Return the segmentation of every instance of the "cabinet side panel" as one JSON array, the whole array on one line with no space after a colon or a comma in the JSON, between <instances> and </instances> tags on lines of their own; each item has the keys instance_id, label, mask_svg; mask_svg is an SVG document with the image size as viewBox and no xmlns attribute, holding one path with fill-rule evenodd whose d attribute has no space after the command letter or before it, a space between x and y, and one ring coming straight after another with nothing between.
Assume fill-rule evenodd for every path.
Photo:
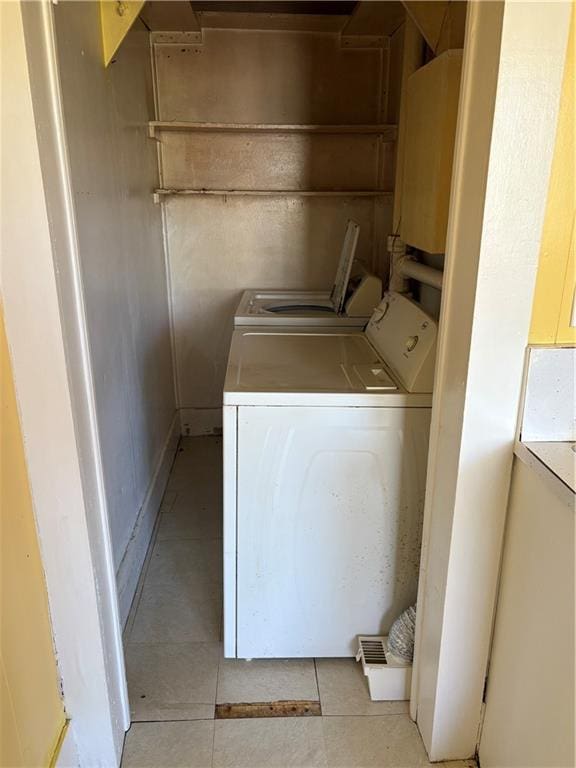
<instances>
[{"instance_id":1,"label":"cabinet side panel","mask_svg":"<svg viewBox=\"0 0 576 768\"><path fill-rule=\"evenodd\" d=\"M426 409L376 408L323 408L240 408L238 424L238 657L350 657L356 652L356 634L384 634L398 614L416 600L430 411Z\"/></svg>"},{"instance_id":2,"label":"cabinet side panel","mask_svg":"<svg viewBox=\"0 0 576 768\"><path fill-rule=\"evenodd\" d=\"M237 407L227 406L223 409L223 459L224 463L223 472L224 485L223 490L223 512L224 516L223 535L224 601L224 657L236 657L236 547L237 501Z\"/></svg>"}]
</instances>

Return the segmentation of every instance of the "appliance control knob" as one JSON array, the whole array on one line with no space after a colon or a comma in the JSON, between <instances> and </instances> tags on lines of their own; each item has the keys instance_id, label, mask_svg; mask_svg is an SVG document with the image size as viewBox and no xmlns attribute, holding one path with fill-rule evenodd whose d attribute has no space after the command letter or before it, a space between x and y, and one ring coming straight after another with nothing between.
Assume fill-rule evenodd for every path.
<instances>
[{"instance_id":1,"label":"appliance control knob","mask_svg":"<svg viewBox=\"0 0 576 768\"><path fill-rule=\"evenodd\" d=\"M419 338L416 334L415 336L408 337L406 341L406 350L409 352L413 351L416 346L418 342Z\"/></svg>"},{"instance_id":2,"label":"appliance control knob","mask_svg":"<svg viewBox=\"0 0 576 768\"><path fill-rule=\"evenodd\" d=\"M382 304L375 309L373 315L371 319L371 323L375 325L379 324L387 313L389 308L389 303L387 302Z\"/></svg>"}]
</instances>

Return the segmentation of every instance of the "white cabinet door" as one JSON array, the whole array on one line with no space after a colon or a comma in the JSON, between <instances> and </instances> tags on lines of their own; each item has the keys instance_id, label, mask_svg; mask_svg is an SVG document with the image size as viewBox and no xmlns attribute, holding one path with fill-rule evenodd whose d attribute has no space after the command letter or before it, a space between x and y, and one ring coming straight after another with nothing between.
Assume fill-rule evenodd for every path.
<instances>
[{"instance_id":1,"label":"white cabinet door","mask_svg":"<svg viewBox=\"0 0 576 768\"><path fill-rule=\"evenodd\" d=\"M416 599L430 414L430 409L370 408L243 407L238 409L237 655L244 658L273 657L352 656L356 651L355 635L386 632L396 616Z\"/></svg>"}]
</instances>

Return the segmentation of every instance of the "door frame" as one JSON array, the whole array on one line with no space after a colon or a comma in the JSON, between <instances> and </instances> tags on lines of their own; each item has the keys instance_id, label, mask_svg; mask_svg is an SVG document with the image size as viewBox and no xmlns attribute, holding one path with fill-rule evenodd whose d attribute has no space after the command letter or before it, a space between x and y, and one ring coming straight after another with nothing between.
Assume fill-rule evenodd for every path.
<instances>
[{"instance_id":1,"label":"door frame","mask_svg":"<svg viewBox=\"0 0 576 768\"><path fill-rule=\"evenodd\" d=\"M3 47L2 70L3 101L2 120L2 291L6 327L40 548L44 567L55 650L68 726L64 745L68 759L81 766L114 766L120 763L124 734L130 722L115 573L108 522L86 319L61 98L52 3L48 0L37 2L1 3Z\"/></svg>"},{"instance_id":2,"label":"door frame","mask_svg":"<svg viewBox=\"0 0 576 768\"><path fill-rule=\"evenodd\" d=\"M464 758L474 753L480 721L521 381L571 4L470 0L449 226L437 375L433 409L412 702L411 707L432 760ZM64 698L79 765L117 766L129 715L114 568L112 560L85 314L50 0L33 3L2 3L12 26L11 55L2 60L18 87L10 94L10 117L4 135L11 151L3 163L2 286L5 317ZM530 136L534 162L526 163L523 135ZM508 130L508 115L514 114L514 130Z\"/></svg>"},{"instance_id":3,"label":"door frame","mask_svg":"<svg viewBox=\"0 0 576 768\"><path fill-rule=\"evenodd\" d=\"M571 8L571 3L469 1L453 174L430 443L418 604L411 706L431 761L470 758L476 753L483 710L483 698L490 648L524 364L554 141Z\"/></svg>"}]
</instances>

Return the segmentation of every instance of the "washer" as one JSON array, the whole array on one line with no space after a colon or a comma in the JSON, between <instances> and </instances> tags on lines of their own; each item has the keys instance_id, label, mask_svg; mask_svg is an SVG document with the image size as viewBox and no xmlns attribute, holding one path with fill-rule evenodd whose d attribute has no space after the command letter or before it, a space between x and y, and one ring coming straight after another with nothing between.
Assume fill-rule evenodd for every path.
<instances>
[{"instance_id":1,"label":"washer","mask_svg":"<svg viewBox=\"0 0 576 768\"><path fill-rule=\"evenodd\" d=\"M321 326L346 326L364 328L382 296L382 284L380 278L368 272L364 265L354 259L360 230L359 225L352 221L348 221L336 276L331 291L311 291L252 289L244 292L235 314L234 327L240 327L249 325L284 326L298 325Z\"/></svg>"},{"instance_id":2,"label":"washer","mask_svg":"<svg viewBox=\"0 0 576 768\"><path fill-rule=\"evenodd\" d=\"M352 328L240 328L233 335L224 392L224 634L225 656L245 658L336 657L355 655L357 634L386 634L397 615L416 600L437 328L436 322L405 296L389 292L375 311L365 332Z\"/></svg>"}]
</instances>

